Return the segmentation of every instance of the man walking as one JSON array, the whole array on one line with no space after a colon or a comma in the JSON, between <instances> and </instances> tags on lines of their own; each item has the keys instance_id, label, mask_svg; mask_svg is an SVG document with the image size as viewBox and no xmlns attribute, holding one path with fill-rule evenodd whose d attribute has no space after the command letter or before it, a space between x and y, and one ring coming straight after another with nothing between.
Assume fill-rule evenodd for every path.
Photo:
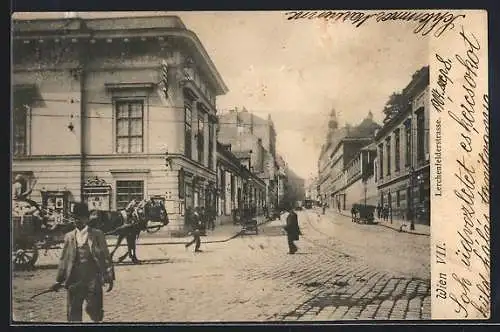
<instances>
[{"instance_id":1,"label":"man walking","mask_svg":"<svg viewBox=\"0 0 500 332\"><path fill-rule=\"evenodd\" d=\"M195 208L194 212L192 215L191 225L192 229L193 240L186 244L185 247L187 248L193 244L195 244L195 252L202 252L202 250L200 250L201 241L200 236L202 228L202 222L199 208Z\"/></svg>"},{"instance_id":2,"label":"man walking","mask_svg":"<svg viewBox=\"0 0 500 332\"><path fill-rule=\"evenodd\" d=\"M111 258L103 232L88 226L89 218L88 206L84 203L76 202L73 206L70 216L74 221L76 229L65 235L63 249L59 263L56 282L51 288L56 291L64 286L67 290L67 320L71 322L78 322L82 321L83 302L86 301L86 312L94 322L102 321L104 316L103 303L103 294L102 290L103 284L108 284L107 292L112 290L115 277Z\"/></svg>"},{"instance_id":3,"label":"man walking","mask_svg":"<svg viewBox=\"0 0 500 332\"><path fill-rule=\"evenodd\" d=\"M287 237L289 249L289 254L295 254L299 248L293 242L299 240L299 236L301 233L298 223L298 219L297 215L293 209L293 207L291 204L287 206L288 214L286 221L285 231L287 232Z\"/></svg>"}]
</instances>

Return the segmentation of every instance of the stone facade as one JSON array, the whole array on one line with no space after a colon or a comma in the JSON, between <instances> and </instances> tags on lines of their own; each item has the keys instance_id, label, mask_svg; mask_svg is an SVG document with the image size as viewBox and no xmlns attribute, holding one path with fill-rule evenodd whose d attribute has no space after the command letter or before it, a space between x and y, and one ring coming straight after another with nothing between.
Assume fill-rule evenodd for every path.
<instances>
[{"instance_id":1,"label":"stone facade","mask_svg":"<svg viewBox=\"0 0 500 332\"><path fill-rule=\"evenodd\" d=\"M278 205L279 199L279 191L280 181L284 180L279 175L279 167L277 163L276 146L276 133L274 128L274 124L271 118L263 119L250 112L245 109L242 110L234 109L219 115L219 139L222 144L231 144L232 151L237 155L240 153L250 153L250 170L266 183L266 204L270 209Z\"/></svg>"},{"instance_id":2,"label":"stone facade","mask_svg":"<svg viewBox=\"0 0 500 332\"><path fill-rule=\"evenodd\" d=\"M88 199L85 184L91 179L99 179L110 189L101 198L95 208L120 209L127 199L160 196L165 199L170 218L169 229L179 229L184 227L184 212L187 206L215 204L214 190L216 181L216 97L227 92L226 86L196 35L187 29L178 17L169 16L153 18L74 19L13 21L14 84L15 152L13 159L13 171L27 174L38 181L31 199L42 201L41 193L65 193L68 200Z\"/></svg>"},{"instance_id":3,"label":"stone facade","mask_svg":"<svg viewBox=\"0 0 500 332\"><path fill-rule=\"evenodd\" d=\"M375 176L379 194L378 202L382 205L387 205L392 211L393 218L408 219L413 215L416 222L429 224L430 219L429 134L429 71L427 66L414 75L411 82L403 91L408 97L410 101L408 107L398 114L388 122L384 126L376 135L375 143L378 149Z\"/></svg>"},{"instance_id":4,"label":"stone facade","mask_svg":"<svg viewBox=\"0 0 500 332\"><path fill-rule=\"evenodd\" d=\"M262 214L265 201L266 186L265 182L249 171L248 167L244 165L238 157L231 152L231 146L218 143L217 150L217 213L220 217L219 219L221 223L233 222L233 213L241 209L251 207L255 208L255 213Z\"/></svg>"}]
</instances>

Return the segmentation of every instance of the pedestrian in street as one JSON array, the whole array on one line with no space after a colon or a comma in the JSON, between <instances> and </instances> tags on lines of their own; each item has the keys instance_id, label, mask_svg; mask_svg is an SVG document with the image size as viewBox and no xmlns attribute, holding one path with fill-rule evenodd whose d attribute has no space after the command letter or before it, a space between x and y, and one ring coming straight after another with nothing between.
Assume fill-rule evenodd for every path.
<instances>
[{"instance_id":1,"label":"pedestrian in street","mask_svg":"<svg viewBox=\"0 0 500 332\"><path fill-rule=\"evenodd\" d=\"M86 301L86 312L94 322L102 321L104 317L102 288L104 284L108 284L107 292L112 290L115 277L113 265L104 234L101 230L95 229L88 226L89 218L89 212L87 203L75 202L69 217L74 220L76 228L65 235L63 250L59 262L56 283L52 286L52 290L57 291L64 286L67 290L67 321L72 322L81 322L83 313L83 302Z\"/></svg>"},{"instance_id":2,"label":"pedestrian in street","mask_svg":"<svg viewBox=\"0 0 500 332\"><path fill-rule=\"evenodd\" d=\"M212 206L208 208L208 226L213 232L215 228L216 212L215 207L213 206Z\"/></svg>"},{"instance_id":3,"label":"pedestrian in street","mask_svg":"<svg viewBox=\"0 0 500 332\"><path fill-rule=\"evenodd\" d=\"M326 208L326 203L323 203L322 206L322 213L324 216Z\"/></svg>"},{"instance_id":4,"label":"pedestrian in street","mask_svg":"<svg viewBox=\"0 0 500 332\"><path fill-rule=\"evenodd\" d=\"M383 220L386 221L388 220L389 212L389 208L387 204L386 204L383 209Z\"/></svg>"},{"instance_id":5,"label":"pedestrian in street","mask_svg":"<svg viewBox=\"0 0 500 332\"><path fill-rule=\"evenodd\" d=\"M352 208L351 209L351 214L352 222L356 222L357 218L356 219L357 215L357 206L353 204Z\"/></svg>"},{"instance_id":6,"label":"pedestrian in street","mask_svg":"<svg viewBox=\"0 0 500 332\"><path fill-rule=\"evenodd\" d=\"M200 209L196 207L192 215L192 220L191 224L192 230L191 232L193 236L193 240L186 244L185 247L187 248L191 246L193 244L195 244L195 248L194 252L203 252L200 248L201 244L201 240L200 235L201 237L202 222L200 214Z\"/></svg>"},{"instance_id":7,"label":"pedestrian in street","mask_svg":"<svg viewBox=\"0 0 500 332\"><path fill-rule=\"evenodd\" d=\"M377 216L379 220L381 217L381 207L380 203L378 203L376 208L377 212Z\"/></svg>"},{"instance_id":8,"label":"pedestrian in street","mask_svg":"<svg viewBox=\"0 0 500 332\"><path fill-rule=\"evenodd\" d=\"M286 225L284 228L287 233L287 237L289 249L289 254L295 254L298 249L294 242L295 241L299 240L299 235L302 235L298 223L298 219L297 215L294 210L291 204L287 206L288 214L286 221Z\"/></svg>"}]
</instances>

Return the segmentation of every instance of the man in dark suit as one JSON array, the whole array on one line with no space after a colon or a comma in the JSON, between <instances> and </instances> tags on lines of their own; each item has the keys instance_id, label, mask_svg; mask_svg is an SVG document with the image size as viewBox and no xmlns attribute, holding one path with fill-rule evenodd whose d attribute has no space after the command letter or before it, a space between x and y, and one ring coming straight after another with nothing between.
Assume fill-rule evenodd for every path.
<instances>
[{"instance_id":1,"label":"man in dark suit","mask_svg":"<svg viewBox=\"0 0 500 332\"><path fill-rule=\"evenodd\" d=\"M301 233L298 223L298 219L297 215L293 209L293 207L290 203L287 208L288 212L285 229L287 233L288 244L289 248L289 254L295 254L299 248L293 242L299 240L299 236Z\"/></svg>"},{"instance_id":2,"label":"man in dark suit","mask_svg":"<svg viewBox=\"0 0 500 332\"><path fill-rule=\"evenodd\" d=\"M189 247L193 244L195 244L195 252L203 252L200 248L201 242L200 236L201 236L203 226L201 218L201 212L200 214L201 209L197 207L192 214L190 224L191 222L191 232L193 236L193 240L188 243L184 244L186 249Z\"/></svg>"},{"instance_id":3,"label":"man in dark suit","mask_svg":"<svg viewBox=\"0 0 500 332\"><path fill-rule=\"evenodd\" d=\"M76 202L73 206L70 216L74 221L76 228L65 235L63 249L58 268L56 284L51 287L56 291L64 286L67 290L67 319L71 322L82 321L83 302L86 301L86 311L92 320L96 322L103 320L104 313L103 308L103 284L108 284L107 292L112 290L115 277L111 258L103 232L88 226L89 216L88 206L84 203Z\"/></svg>"}]
</instances>

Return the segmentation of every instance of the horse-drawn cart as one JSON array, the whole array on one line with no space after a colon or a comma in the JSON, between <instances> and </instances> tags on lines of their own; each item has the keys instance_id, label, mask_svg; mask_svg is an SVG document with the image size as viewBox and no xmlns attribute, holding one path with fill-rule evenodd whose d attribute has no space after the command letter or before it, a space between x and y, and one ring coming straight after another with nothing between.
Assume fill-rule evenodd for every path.
<instances>
[{"instance_id":1,"label":"horse-drawn cart","mask_svg":"<svg viewBox=\"0 0 500 332\"><path fill-rule=\"evenodd\" d=\"M48 223L46 216L44 219L30 214L17 213L14 208L12 219L12 237L13 241L12 252L12 258L14 269L25 269L32 268L38 260L40 248L46 252L50 249L60 248L64 240L64 234L74 228L74 224L70 222Z\"/></svg>"},{"instance_id":2,"label":"horse-drawn cart","mask_svg":"<svg viewBox=\"0 0 500 332\"><path fill-rule=\"evenodd\" d=\"M242 234L245 234L249 232L255 233L257 235L259 231L258 229L258 225L257 220L254 219L244 220L242 227Z\"/></svg>"},{"instance_id":3,"label":"horse-drawn cart","mask_svg":"<svg viewBox=\"0 0 500 332\"><path fill-rule=\"evenodd\" d=\"M353 204L353 206L351 210L352 220L353 222L360 223L372 224L374 221L374 212L376 208L376 207L369 205L357 204Z\"/></svg>"}]
</instances>

